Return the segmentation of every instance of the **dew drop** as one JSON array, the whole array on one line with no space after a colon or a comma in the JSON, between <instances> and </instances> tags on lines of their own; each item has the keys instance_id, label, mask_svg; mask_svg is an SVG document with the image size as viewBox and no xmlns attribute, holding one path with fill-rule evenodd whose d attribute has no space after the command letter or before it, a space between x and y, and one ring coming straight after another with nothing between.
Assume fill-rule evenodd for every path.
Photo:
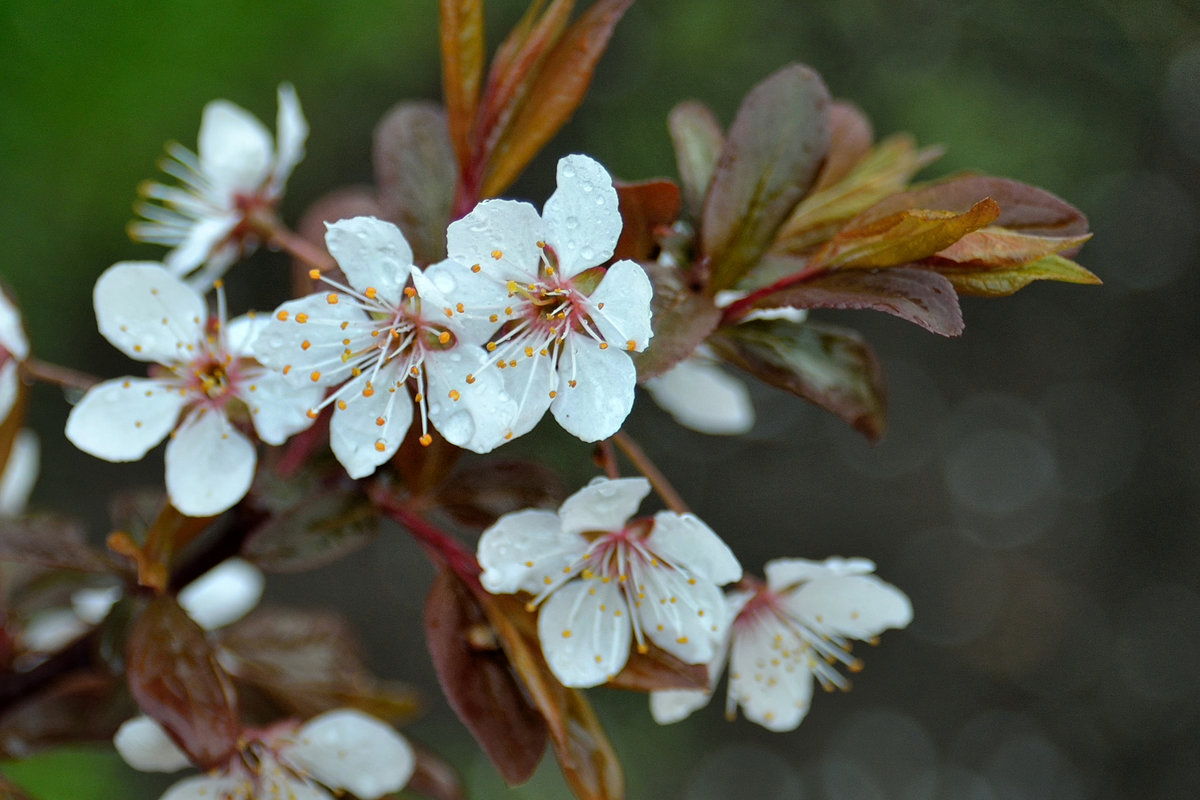
<instances>
[{"instance_id":1,"label":"dew drop","mask_svg":"<svg viewBox=\"0 0 1200 800\"><path fill-rule=\"evenodd\" d=\"M574 178L576 174L574 168L568 165L564 165L562 168L561 173L564 178Z\"/></svg>"},{"instance_id":2,"label":"dew drop","mask_svg":"<svg viewBox=\"0 0 1200 800\"><path fill-rule=\"evenodd\" d=\"M278 336L269 337L268 346L272 348L280 348L284 345L282 337Z\"/></svg>"},{"instance_id":3,"label":"dew drop","mask_svg":"<svg viewBox=\"0 0 1200 800\"><path fill-rule=\"evenodd\" d=\"M580 252L580 257L585 260L589 260L593 258L595 254L593 249L590 247L583 247Z\"/></svg>"},{"instance_id":4,"label":"dew drop","mask_svg":"<svg viewBox=\"0 0 1200 800\"><path fill-rule=\"evenodd\" d=\"M568 229L577 229L579 225L579 221L577 217L573 216L568 216L565 221L565 224Z\"/></svg>"},{"instance_id":5,"label":"dew drop","mask_svg":"<svg viewBox=\"0 0 1200 800\"><path fill-rule=\"evenodd\" d=\"M583 184L582 189L584 193L591 193L594 188L590 183L585 183L587 184Z\"/></svg>"},{"instance_id":6,"label":"dew drop","mask_svg":"<svg viewBox=\"0 0 1200 800\"><path fill-rule=\"evenodd\" d=\"M606 202L603 196L598 196L595 201L597 207L601 207L605 206Z\"/></svg>"}]
</instances>

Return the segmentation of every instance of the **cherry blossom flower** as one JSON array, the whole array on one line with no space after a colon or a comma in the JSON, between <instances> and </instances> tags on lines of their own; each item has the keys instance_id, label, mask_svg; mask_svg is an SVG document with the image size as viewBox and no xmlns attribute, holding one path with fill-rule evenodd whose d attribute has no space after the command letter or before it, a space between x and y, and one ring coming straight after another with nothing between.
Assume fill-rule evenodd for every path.
<instances>
[{"instance_id":1,"label":"cherry blossom flower","mask_svg":"<svg viewBox=\"0 0 1200 800\"><path fill-rule=\"evenodd\" d=\"M203 112L198 141L198 155L175 142L167 145L168 159L164 159L161 169L180 183L176 186L147 181L139 190L148 201L136 208L144 220L132 222L129 229L132 238L173 248L164 260L174 274L181 277L200 269L191 282L200 287L221 276L234 261L256 245L254 226L247 221L256 213L271 212L282 197L287 178L302 159L308 128L292 85L284 83L278 89L277 143L258 119L245 110L223 99L208 103Z\"/></svg>"},{"instance_id":2,"label":"cherry blossom flower","mask_svg":"<svg viewBox=\"0 0 1200 800\"><path fill-rule=\"evenodd\" d=\"M851 639L873 641L885 629L906 627L912 617L911 603L905 593L872 575L874 564L868 560L832 558L822 562L799 559L778 559L765 564L766 584L745 581L751 588L732 591L726 597L726 615L732 620L727 641L709 665L710 690L667 690L651 693L651 713L661 725L679 721L707 703L728 657L730 668L726 713L731 719L739 703L747 718L774 732L796 729L809 710L814 678L826 691L850 689L850 682L838 669L841 665L851 672L859 672L864 664L851 653Z\"/></svg>"},{"instance_id":3,"label":"cherry blossom flower","mask_svg":"<svg viewBox=\"0 0 1200 800\"><path fill-rule=\"evenodd\" d=\"M430 269L430 276L458 305L469 329L489 350L488 367L500 368L508 394L517 401L517 410L504 437L517 437L531 430L548 408L564 429L586 441L598 441L617 432L632 408L637 373L628 352L645 350L651 336L651 284L643 269L633 261L620 260L605 269L599 266L611 257L623 224L611 178L601 165L586 156L572 155L558 161L557 189L546 203L542 216L529 203L488 199L447 229L449 262Z\"/></svg>"},{"instance_id":4,"label":"cherry blossom flower","mask_svg":"<svg viewBox=\"0 0 1200 800\"><path fill-rule=\"evenodd\" d=\"M540 605L538 635L549 666L564 686L581 687L599 685L621 671L629 657L631 636L643 653L648 641L688 663L705 663L713 657L725 634L724 602L719 586L740 579L741 568L733 554L717 535L694 515L662 511L651 518L630 519L651 487L644 478L598 479L568 498L556 512L532 509L505 515L481 535L478 550L484 588L493 593L532 593L531 610Z\"/></svg>"},{"instance_id":5,"label":"cherry blossom flower","mask_svg":"<svg viewBox=\"0 0 1200 800\"><path fill-rule=\"evenodd\" d=\"M67 418L66 435L76 446L94 456L113 462L138 460L170 433L166 454L166 487L172 504L184 514L206 517L224 511L240 500L249 489L256 467L255 446L230 418L247 412L260 440L277 445L312 423L305 412L321 394L318 388L295 389L250 358L252 345L267 320L246 316L226 324L222 291L218 291L218 315L211 321L202 296L156 263L122 262L106 270L95 285L93 301L101 334L129 357L162 365L148 378L125 377L103 382L91 388Z\"/></svg>"},{"instance_id":6,"label":"cherry blossom flower","mask_svg":"<svg viewBox=\"0 0 1200 800\"><path fill-rule=\"evenodd\" d=\"M336 403L330 426L331 448L352 478L367 476L396 453L412 422L414 401L421 413L421 444L430 444L429 421L452 443L478 452L487 452L503 441L502 433L516 407L504 393L499 377L481 372L487 352L467 342L452 304L413 262L411 249L398 227L371 217L357 217L328 225L326 245L346 276L349 287L312 272L337 291L315 294L280 305L256 347L257 357L297 386L339 387L307 413L314 418L322 407ZM416 391L411 399L405 387L411 379ZM468 391L475 398L469 406L461 400Z\"/></svg>"},{"instance_id":7,"label":"cherry blossom flower","mask_svg":"<svg viewBox=\"0 0 1200 800\"><path fill-rule=\"evenodd\" d=\"M245 731L244 743L225 768L177 782L162 795L162 800L253 800L257 798L278 798L282 800L330 800L348 791L362 800L373 800L400 790L407 783L415 768L415 756L409 743L384 722L354 709L336 709L322 714L301 725L285 723L263 731ZM131 767L146 772L174 772L190 766L189 760L154 719L143 716L126 721L113 738L117 751Z\"/></svg>"},{"instance_id":8,"label":"cherry blossom flower","mask_svg":"<svg viewBox=\"0 0 1200 800\"><path fill-rule=\"evenodd\" d=\"M0 422L4 421L14 408L19 391L18 364L29 356L29 345L23 327L19 311L3 291L0 291Z\"/></svg>"},{"instance_id":9,"label":"cherry blossom flower","mask_svg":"<svg viewBox=\"0 0 1200 800\"><path fill-rule=\"evenodd\" d=\"M0 473L0 518L19 516L23 512L39 472L40 448L37 436L31 429L21 429L14 438L7 458Z\"/></svg>"}]
</instances>

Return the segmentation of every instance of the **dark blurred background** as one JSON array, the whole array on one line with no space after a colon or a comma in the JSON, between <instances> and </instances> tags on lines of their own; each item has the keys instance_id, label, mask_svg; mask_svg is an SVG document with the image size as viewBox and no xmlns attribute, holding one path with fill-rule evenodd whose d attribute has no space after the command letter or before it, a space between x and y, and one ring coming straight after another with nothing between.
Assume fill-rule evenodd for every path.
<instances>
[{"instance_id":1,"label":"dark blurred background","mask_svg":"<svg viewBox=\"0 0 1200 800\"><path fill-rule=\"evenodd\" d=\"M553 161L569 152L588 152L624 179L675 175L664 116L676 101L698 97L728 123L742 94L787 61L803 61L821 71L834 94L860 104L882 135L905 130L948 151L924 178L971 168L1040 185L1081 206L1097 234L1078 259L1106 281L1101 288L1037 284L1006 300L964 301L967 334L951 341L870 313L819 315L863 330L884 358L892 398L889 436L874 449L836 421L774 390L754 391L760 420L750 436L726 441L678 429L644 396L627 426L753 572L774 556L867 556L914 600L916 619L908 631L886 634L850 694L818 698L799 730L782 736L721 718L719 702L679 726L658 728L641 696L592 692L628 770L631 798L839 800L1012 800L1198 796L1200 787L1200 616L1198 522L1200 355L1200 9L1195 2L1112 0L845 0L838 2L640 0L622 22L582 110L509 193L541 204L552 188ZM276 84L294 82L312 127L307 156L290 183L283 216L295 222L308 204L331 188L371 180L370 135L377 119L398 99L440 97L434 1L305 0L53 3L5 0L0 9L0 273L24 309L35 353L106 377L124 374L131 366L94 332L91 283L113 261L162 256L123 235L138 181L153 177L165 140L193 146L203 103L224 96L274 125ZM354 617L378 672L428 689L429 712L406 731L460 766L476 797L557 798L566 794L551 764L526 786L507 793L438 695L420 633L420 610L430 569L400 531L333 568L270 579L267 602L330 603ZM39 386L31 413L47 454L33 504L103 519L104 498L119 487L162 479L157 452L140 465L103 467L60 437L67 407L60 393ZM109 751L82 748L3 768L47 800L155 797L160 784L140 782ZM234 273L232 306L273 305L280 297L286 261L264 252ZM519 452L544 454L575 488L590 476L589 449L546 427ZM517 18L524 2L491 0L487 7L491 47Z\"/></svg>"}]
</instances>

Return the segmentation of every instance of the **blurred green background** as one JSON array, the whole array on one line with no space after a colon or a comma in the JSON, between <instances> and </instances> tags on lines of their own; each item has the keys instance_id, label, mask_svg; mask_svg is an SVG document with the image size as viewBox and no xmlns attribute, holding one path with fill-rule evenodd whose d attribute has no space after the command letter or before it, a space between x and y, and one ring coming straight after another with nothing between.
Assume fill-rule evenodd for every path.
<instances>
[{"instance_id":1,"label":"blurred green background","mask_svg":"<svg viewBox=\"0 0 1200 800\"><path fill-rule=\"evenodd\" d=\"M1038 284L1005 301L965 301L966 335L947 342L894 319L861 314L821 315L863 329L884 358L892 389L891 431L874 449L837 423L772 390L756 391L760 422L749 437L722 441L678 430L650 402L640 402L628 426L752 572L772 556L867 556L914 600L917 620L907 632L887 634L850 694L819 698L798 732L773 736L743 721L726 725L717 705L670 729L651 723L642 697L592 692L629 772L630 797L997 800L1051 798L1195 797L1200 789L1200 545L1200 347L1200 10L1194 2L1111 0L844 0L837 2L639 0L620 25L584 107L510 193L541 203L552 187L553 162L566 152L588 152L626 180L675 173L664 116L679 99L702 98L728 123L740 97L757 81L789 60L807 62L823 74L834 94L859 103L882 135L905 129L949 151L927 176L970 168L1039 184L1084 208L1097 234L1079 259L1106 281L1100 289ZM273 121L276 84L294 83L312 127L307 156L291 180L283 216L293 221L326 190L371 179L370 138L374 122L398 99L440 97L434 0L67 2L4 1L0 10L0 274L23 308L36 353L108 377L130 366L94 332L89 291L100 270L117 260L160 257L161 250L129 242L124 233L138 181L153 177L166 140L193 146L203 103L223 96ZM267 601L333 604L355 618L377 671L429 689L429 713L407 732L459 765L475 797L556 798L564 793L552 767L508 794L438 696L419 631L421 587L431 573L412 545L393 532L333 569L271 578ZM160 480L158 461L103 469L60 439L67 407L60 393L39 387L31 413L47 454L34 503L102 519L105 495L131 482ZM2 768L40 800L154 798L163 784L142 779L102 749L43 756ZM264 252L239 274L258 276L233 302L278 300L285 260ZM588 477L587 447L551 437L573 487ZM524 2L492 0L487 6L491 46L517 17Z\"/></svg>"}]
</instances>

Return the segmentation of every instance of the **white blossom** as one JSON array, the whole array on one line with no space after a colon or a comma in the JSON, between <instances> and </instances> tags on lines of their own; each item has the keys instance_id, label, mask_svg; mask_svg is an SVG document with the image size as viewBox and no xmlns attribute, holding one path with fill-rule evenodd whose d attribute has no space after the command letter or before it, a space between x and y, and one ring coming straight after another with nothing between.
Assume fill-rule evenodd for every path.
<instances>
[{"instance_id":1,"label":"white blossom","mask_svg":"<svg viewBox=\"0 0 1200 800\"><path fill-rule=\"evenodd\" d=\"M169 788L161 800L254 800L258 798L278 798L282 800L332 800L346 791L363 800L372 800L400 790L409 780L415 768L415 755L409 743L388 725L358 710L337 708L313 718L302 725L285 724L260 732L245 732L242 747L225 768L214 770L207 775L186 778ZM135 769L148 772L175 772L190 765L188 758L153 719L143 716L126 721L117 732L113 742L120 756Z\"/></svg>"},{"instance_id":2,"label":"white blossom","mask_svg":"<svg viewBox=\"0 0 1200 800\"><path fill-rule=\"evenodd\" d=\"M0 518L17 516L23 512L39 472L40 448L38 438L32 430L22 429L16 433L0 475Z\"/></svg>"},{"instance_id":3,"label":"white blossom","mask_svg":"<svg viewBox=\"0 0 1200 800\"><path fill-rule=\"evenodd\" d=\"M605 269L600 266L611 257L623 224L611 178L601 165L586 156L572 155L558 161L557 189L546 203L542 216L528 203L486 199L465 217L451 224L447 234L449 261L430 269L430 276L455 303L470 333L488 349L487 370L500 370L508 393L518 404L503 438L517 437L531 430L548 408L564 428L585 441L598 441L617 432L632 408L637 373L628 352L644 351L652 335L650 302L653 288L643 269L633 261L620 260ZM475 392L468 403L482 396Z\"/></svg>"},{"instance_id":4,"label":"white blossom","mask_svg":"<svg viewBox=\"0 0 1200 800\"><path fill-rule=\"evenodd\" d=\"M549 667L565 686L586 687L601 684L621 671L628 659L632 638L643 653L648 641L688 663L703 663L711 660L726 632L721 585L740 579L742 569L729 549L710 528L693 515L663 511L650 518L630 519L651 488L645 478L598 479L567 499L557 511L527 510L505 515L481 535L478 550L484 588L493 593L527 592L534 595L530 608L541 606L538 621L539 639Z\"/></svg>"},{"instance_id":5,"label":"white blossom","mask_svg":"<svg viewBox=\"0 0 1200 800\"><path fill-rule=\"evenodd\" d=\"M230 413L246 411L260 440L280 445L287 437L311 424L306 411L321 393L316 387L297 390L251 359L251 346L267 320L246 316L226 324L222 292L218 292L218 314L211 321L202 296L156 263L123 262L107 269L94 289L94 304L101 334L129 357L161 365L148 378L126 377L103 382L91 388L69 414L65 434L76 446L94 456L113 462L137 460L170 434L166 452L166 487L172 504L184 514L201 517L220 513L238 502L249 489L256 466L255 446L232 421Z\"/></svg>"},{"instance_id":6,"label":"white blossom","mask_svg":"<svg viewBox=\"0 0 1200 800\"><path fill-rule=\"evenodd\" d=\"M29 356L29 344L23 328L20 312L3 291L0 291L0 423L7 418L15 406L19 390L19 363Z\"/></svg>"},{"instance_id":7,"label":"white blossom","mask_svg":"<svg viewBox=\"0 0 1200 800\"><path fill-rule=\"evenodd\" d=\"M325 279L336 291L316 294L280 305L255 349L260 361L277 369L296 386L338 387L308 413L314 418L322 407L336 402L330 426L331 448L352 478L365 477L393 456L413 421L414 401L421 414L422 444L430 444L429 421L453 444L485 453L502 441L501 433L514 408L497 376L481 374L486 351L466 341L464 331L450 301L412 262L412 251L398 227L371 217L358 217L329 224L325 240L329 250L347 277L348 287ZM467 392L476 398L470 406L461 401ZM415 390L411 399L406 386L411 382Z\"/></svg>"},{"instance_id":8,"label":"white blossom","mask_svg":"<svg viewBox=\"0 0 1200 800\"><path fill-rule=\"evenodd\" d=\"M278 88L277 139L274 143L268 130L249 112L223 99L208 103L203 112L196 154L175 142L166 146L170 158L161 163L162 170L179 182L176 186L148 181L139 189L149 202L140 203L136 210L144 219L130 224L132 238L171 247L164 261L176 276L184 276L199 270L192 280L194 285L206 285L219 276L246 251L255 247L255 231L247 221L252 214L272 210L282 197L288 176L303 157L308 128L293 87L285 83Z\"/></svg>"},{"instance_id":9,"label":"white blossom","mask_svg":"<svg viewBox=\"0 0 1200 800\"><path fill-rule=\"evenodd\" d=\"M906 627L912 618L911 602L902 591L872 575L874 564L868 560L832 558L822 562L799 559L778 559L765 564L766 585L754 583L750 589L731 591L726 598L726 613L732 620L726 642L709 664L710 686L708 690L668 690L651 693L651 712L660 725L679 721L707 703L728 657L730 672L726 712L731 719L739 704L748 719L774 731L790 731L799 725L810 707L814 678L826 691L851 688L839 667L858 673L864 664L852 654L852 640L874 641L885 629Z\"/></svg>"}]
</instances>

